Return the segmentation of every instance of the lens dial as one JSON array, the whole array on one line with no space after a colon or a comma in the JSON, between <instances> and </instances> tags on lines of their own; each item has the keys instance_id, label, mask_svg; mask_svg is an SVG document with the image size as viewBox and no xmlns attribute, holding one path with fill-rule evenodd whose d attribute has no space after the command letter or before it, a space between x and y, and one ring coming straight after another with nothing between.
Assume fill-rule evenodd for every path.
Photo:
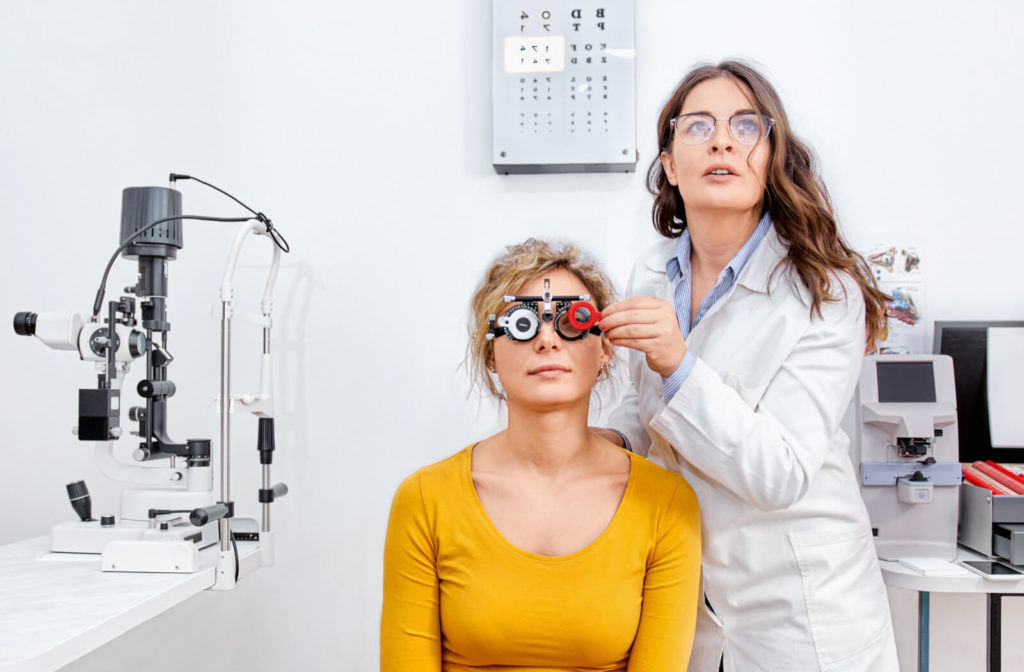
<instances>
[{"instance_id":1,"label":"lens dial","mask_svg":"<svg viewBox=\"0 0 1024 672\"><path fill-rule=\"evenodd\" d=\"M499 325L504 327L509 338L519 341L527 341L533 339L540 330L540 320L536 312L526 305L521 305L513 308L504 316L499 319Z\"/></svg>"}]
</instances>

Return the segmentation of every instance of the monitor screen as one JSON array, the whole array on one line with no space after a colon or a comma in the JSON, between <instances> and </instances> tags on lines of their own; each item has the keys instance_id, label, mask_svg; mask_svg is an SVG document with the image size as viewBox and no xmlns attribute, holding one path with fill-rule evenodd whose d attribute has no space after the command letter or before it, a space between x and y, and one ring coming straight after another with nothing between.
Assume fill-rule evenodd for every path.
<instances>
[{"instance_id":1,"label":"monitor screen","mask_svg":"<svg viewBox=\"0 0 1024 672\"><path fill-rule=\"evenodd\" d=\"M932 361L922 362L878 362L876 365L878 401L882 403L921 402L934 403L936 399L934 372Z\"/></svg>"},{"instance_id":2,"label":"monitor screen","mask_svg":"<svg viewBox=\"0 0 1024 672\"><path fill-rule=\"evenodd\" d=\"M960 321L950 322L936 321L933 348L933 353L949 355L953 361L958 423L960 462L970 463L979 460L1016 463L1024 462L1024 449L1014 448L992 448L987 397L987 354L988 328L993 327L1024 327L1024 321Z\"/></svg>"}]
</instances>

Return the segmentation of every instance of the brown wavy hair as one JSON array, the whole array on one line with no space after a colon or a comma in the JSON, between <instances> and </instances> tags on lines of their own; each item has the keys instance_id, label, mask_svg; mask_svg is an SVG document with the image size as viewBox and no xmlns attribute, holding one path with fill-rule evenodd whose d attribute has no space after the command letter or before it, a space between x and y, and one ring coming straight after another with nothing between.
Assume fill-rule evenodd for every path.
<instances>
[{"instance_id":1,"label":"brown wavy hair","mask_svg":"<svg viewBox=\"0 0 1024 672\"><path fill-rule=\"evenodd\" d=\"M836 272L846 273L856 281L863 295L866 309L866 335L869 347L886 336L886 303L890 298L880 290L864 258L847 244L839 232L828 191L817 172L811 151L791 130L785 110L775 89L764 76L751 66L739 60L726 60L714 65L702 64L687 74L673 92L660 113L657 127L659 152L648 169L647 188L655 196L651 214L655 230L669 238L678 238L686 228L684 203L678 189L669 183L661 162L660 152L671 152L672 131L671 119L679 114L687 95L699 84L715 78L729 78L741 83L751 95L757 112L775 120L769 137L770 149L763 209L769 213L776 231L789 247L785 263L792 267L810 293L812 301L811 312L820 316L822 302L838 300L833 294L833 279Z\"/></svg>"}]
</instances>

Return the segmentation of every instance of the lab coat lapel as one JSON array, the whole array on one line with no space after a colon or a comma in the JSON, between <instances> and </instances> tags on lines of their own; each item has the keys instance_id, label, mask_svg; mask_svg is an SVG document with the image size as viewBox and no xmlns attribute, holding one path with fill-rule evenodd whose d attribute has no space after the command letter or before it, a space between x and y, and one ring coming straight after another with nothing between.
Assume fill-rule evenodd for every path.
<instances>
[{"instance_id":1,"label":"lab coat lapel","mask_svg":"<svg viewBox=\"0 0 1024 672\"><path fill-rule=\"evenodd\" d=\"M770 289L770 284L778 280L778 274L773 278L773 272L786 255L786 250L773 225L748 260L729 292L715 303L691 332L701 329L721 308L729 299L739 286L758 293L767 293ZM650 284L646 292L637 287L637 293L660 297L674 304L674 295L675 283L669 279L664 266L673 253L676 243L675 238L661 242L657 247L655 253L646 255L644 264L649 272Z\"/></svg>"},{"instance_id":2,"label":"lab coat lapel","mask_svg":"<svg viewBox=\"0 0 1024 672\"><path fill-rule=\"evenodd\" d=\"M772 273L780 262L785 257L786 251L772 225L739 273L738 277L727 293L714 303L700 321L691 331L691 335L699 329L711 328L706 326L714 316L725 305L740 286L757 293L767 293L770 289L770 284L773 280Z\"/></svg>"},{"instance_id":3,"label":"lab coat lapel","mask_svg":"<svg viewBox=\"0 0 1024 672\"><path fill-rule=\"evenodd\" d=\"M734 286L741 285L752 291L760 293L768 293L770 289L770 283L778 278L772 278L773 271L786 256L787 250L772 224L764 238L755 250L741 272Z\"/></svg>"},{"instance_id":4,"label":"lab coat lapel","mask_svg":"<svg viewBox=\"0 0 1024 672\"><path fill-rule=\"evenodd\" d=\"M674 283L669 279L666 269L666 265L673 253L676 243L676 239L668 239L658 244L653 253L645 255L644 265L650 274L651 280L651 290L648 295L665 299L674 302ZM633 296L642 295L642 291L634 291Z\"/></svg>"}]
</instances>

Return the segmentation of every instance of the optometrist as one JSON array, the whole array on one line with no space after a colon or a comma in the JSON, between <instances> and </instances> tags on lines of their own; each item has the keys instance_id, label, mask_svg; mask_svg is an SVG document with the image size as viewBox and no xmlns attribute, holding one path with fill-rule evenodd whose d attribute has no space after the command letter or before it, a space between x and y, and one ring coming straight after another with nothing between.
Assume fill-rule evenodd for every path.
<instances>
[{"instance_id":1,"label":"optometrist","mask_svg":"<svg viewBox=\"0 0 1024 672\"><path fill-rule=\"evenodd\" d=\"M628 348L632 393L608 424L638 452L683 475L697 493L702 517L703 598L700 607L689 672L790 671L896 672L898 667L886 591L881 577L868 518L848 454L849 439L838 428L854 389L866 344L884 334L884 295L878 290L862 258L845 243L838 230L826 189L812 167L809 149L792 133L779 97L763 75L740 61L698 67L685 76L661 111L657 129L660 153L648 172L655 228L668 239L635 264L626 299L605 309L599 325L614 345Z\"/></svg>"}]
</instances>

